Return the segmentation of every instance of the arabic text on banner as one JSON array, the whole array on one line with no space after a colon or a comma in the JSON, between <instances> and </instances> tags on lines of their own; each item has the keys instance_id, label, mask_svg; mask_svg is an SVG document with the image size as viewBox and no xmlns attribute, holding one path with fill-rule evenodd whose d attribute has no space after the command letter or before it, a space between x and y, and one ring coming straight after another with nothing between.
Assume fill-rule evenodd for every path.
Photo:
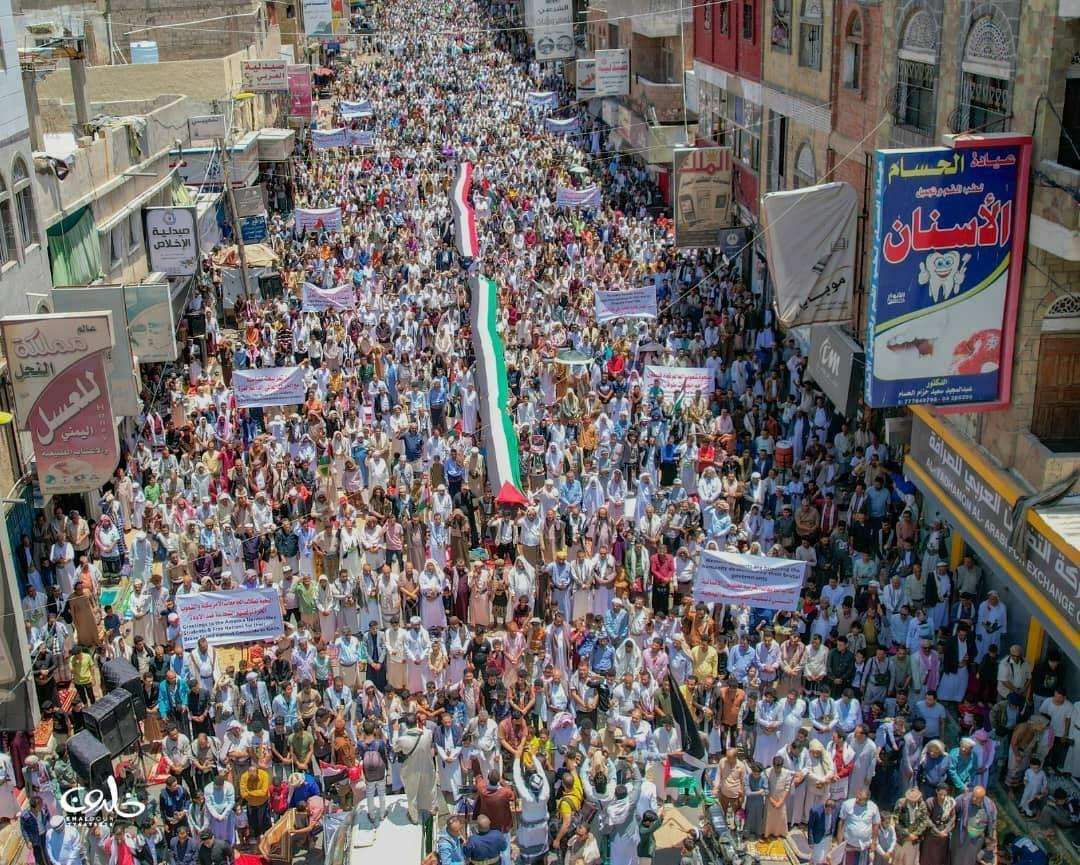
<instances>
[{"instance_id":1,"label":"arabic text on banner","mask_svg":"<svg viewBox=\"0 0 1080 865\"><path fill-rule=\"evenodd\" d=\"M283 406L301 404L305 396L304 368L296 366L291 367L274 367L243 370L234 370L232 384L237 408L260 406Z\"/></svg>"},{"instance_id":2,"label":"arabic text on banner","mask_svg":"<svg viewBox=\"0 0 1080 865\"><path fill-rule=\"evenodd\" d=\"M333 231L340 230L342 226L342 215L339 206L321 209L306 209L298 208L294 210L295 226L295 232L300 235L309 230L318 231L326 230Z\"/></svg>"},{"instance_id":3,"label":"arabic text on banner","mask_svg":"<svg viewBox=\"0 0 1080 865\"><path fill-rule=\"evenodd\" d=\"M873 408L918 404L966 404L998 401L1003 365L1012 364L1012 356L1003 356L1003 346L1011 345L1015 320L1005 320L1010 298L1019 289L1020 259L1026 222L1026 172L1020 171L1031 145L972 140L958 147L878 151L876 159L875 218L866 355L866 400Z\"/></svg>"},{"instance_id":4,"label":"arabic text on banner","mask_svg":"<svg viewBox=\"0 0 1080 865\"><path fill-rule=\"evenodd\" d=\"M565 119L561 119L548 117L544 119L545 128L550 132L560 134L569 134L578 132L580 128L580 120L576 117Z\"/></svg>"},{"instance_id":5,"label":"arabic text on banner","mask_svg":"<svg viewBox=\"0 0 1080 865\"><path fill-rule=\"evenodd\" d=\"M707 368L669 367L646 365L644 378L645 390L647 394L657 385L666 397L675 398L680 392L686 396L702 393L711 394L714 388L714 373Z\"/></svg>"},{"instance_id":6,"label":"arabic text on banner","mask_svg":"<svg viewBox=\"0 0 1080 865\"><path fill-rule=\"evenodd\" d=\"M356 307L356 296L351 284L344 284L328 289L322 289L309 282L304 282L302 290L302 311L307 312L317 312L332 308L337 309L350 309Z\"/></svg>"},{"instance_id":7,"label":"arabic text on banner","mask_svg":"<svg viewBox=\"0 0 1080 865\"><path fill-rule=\"evenodd\" d=\"M612 320L630 318L655 318L657 314L657 296L655 286L646 286L622 291L597 290L595 294L596 320L599 325Z\"/></svg>"},{"instance_id":8,"label":"arabic text on banner","mask_svg":"<svg viewBox=\"0 0 1080 865\"><path fill-rule=\"evenodd\" d=\"M375 114L373 108L369 100L352 101L342 100L338 103L339 112L344 119L368 118Z\"/></svg>"},{"instance_id":9,"label":"arabic text on banner","mask_svg":"<svg viewBox=\"0 0 1080 865\"><path fill-rule=\"evenodd\" d=\"M346 146L349 140L348 130L343 127L330 130L312 130L311 134L313 147L316 149L328 149Z\"/></svg>"},{"instance_id":10,"label":"arabic text on banner","mask_svg":"<svg viewBox=\"0 0 1080 865\"><path fill-rule=\"evenodd\" d=\"M199 639L205 638L210 645L237 644L278 638L285 634L279 595L273 587L216 592L212 591L177 596L176 603L185 649L194 649Z\"/></svg>"},{"instance_id":11,"label":"arabic text on banner","mask_svg":"<svg viewBox=\"0 0 1080 865\"><path fill-rule=\"evenodd\" d=\"M800 189L766 194L761 202L769 270L773 280L776 312L781 322L787 328L850 321L854 282L857 214L857 195L851 184L834 182Z\"/></svg>"},{"instance_id":12,"label":"arabic text on banner","mask_svg":"<svg viewBox=\"0 0 1080 865\"><path fill-rule=\"evenodd\" d=\"M552 91L537 92L533 91L526 94L526 102L529 108L557 108L559 103L558 94Z\"/></svg>"},{"instance_id":13,"label":"arabic text on banner","mask_svg":"<svg viewBox=\"0 0 1080 865\"><path fill-rule=\"evenodd\" d=\"M558 185L556 196L556 207L573 207L596 208L601 206L601 193L599 187L593 186L583 189L575 189Z\"/></svg>"},{"instance_id":14,"label":"arabic text on banner","mask_svg":"<svg viewBox=\"0 0 1080 865\"><path fill-rule=\"evenodd\" d=\"M735 604L767 609L788 611L797 609L803 584L809 568L807 563L795 560L703 550L694 581L693 596L696 602Z\"/></svg>"}]
</instances>

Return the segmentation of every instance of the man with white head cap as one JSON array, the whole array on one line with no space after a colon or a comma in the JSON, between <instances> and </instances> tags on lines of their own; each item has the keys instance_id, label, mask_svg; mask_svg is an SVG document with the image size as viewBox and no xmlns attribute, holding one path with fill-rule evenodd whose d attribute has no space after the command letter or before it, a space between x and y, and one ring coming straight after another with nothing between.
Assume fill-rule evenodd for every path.
<instances>
[{"instance_id":1,"label":"man with white head cap","mask_svg":"<svg viewBox=\"0 0 1080 865\"><path fill-rule=\"evenodd\" d=\"M403 637L401 644L406 664L406 686L411 693L416 694L424 691L429 673L428 661L431 650L431 638L427 631L422 626L420 617L414 616L409 619L408 628Z\"/></svg>"},{"instance_id":2,"label":"man with white head cap","mask_svg":"<svg viewBox=\"0 0 1080 865\"><path fill-rule=\"evenodd\" d=\"M68 825L63 815L58 814L51 818L45 837L45 849L49 865L81 865L83 860L81 835L76 827Z\"/></svg>"}]
</instances>

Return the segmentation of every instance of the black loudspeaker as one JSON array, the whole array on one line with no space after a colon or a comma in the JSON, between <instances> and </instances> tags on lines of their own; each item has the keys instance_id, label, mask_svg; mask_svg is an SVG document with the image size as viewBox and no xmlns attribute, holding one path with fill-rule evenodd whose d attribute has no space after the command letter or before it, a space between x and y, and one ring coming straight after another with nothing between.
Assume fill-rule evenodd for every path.
<instances>
[{"instance_id":1,"label":"black loudspeaker","mask_svg":"<svg viewBox=\"0 0 1080 865\"><path fill-rule=\"evenodd\" d=\"M259 290L261 295L264 300L276 299L282 296L284 290L282 280L280 274L276 273L266 274L259 277Z\"/></svg>"},{"instance_id":2,"label":"black loudspeaker","mask_svg":"<svg viewBox=\"0 0 1080 865\"><path fill-rule=\"evenodd\" d=\"M82 784L91 789L103 790L109 778L113 776L112 754L109 749L90 732L83 730L71 737L67 743L69 762Z\"/></svg>"},{"instance_id":3,"label":"black loudspeaker","mask_svg":"<svg viewBox=\"0 0 1080 865\"><path fill-rule=\"evenodd\" d=\"M106 662L103 666L103 683L106 693L118 688L123 688L131 695L135 716L140 721L145 721L147 706L146 708L144 693L138 671L126 658L117 658Z\"/></svg>"},{"instance_id":4,"label":"black loudspeaker","mask_svg":"<svg viewBox=\"0 0 1080 865\"><path fill-rule=\"evenodd\" d=\"M118 756L134 746L138 741L141 734L130 694L122 687L109 692L100 700L84 709L85 728L90 732L108 748L112 756Z\"/></svg>"},{"instance_id":5,"label":"black loudspeaker","mask_svg":"<svg viewBox=\"0 0 1080 865\"><path fill-rule=\"evenodd\" d=\"M189 325L189 332L192 337L206 337L206 320L204 312L199 312L190 314L186 317Z\"/></svg>"}]
</instances>

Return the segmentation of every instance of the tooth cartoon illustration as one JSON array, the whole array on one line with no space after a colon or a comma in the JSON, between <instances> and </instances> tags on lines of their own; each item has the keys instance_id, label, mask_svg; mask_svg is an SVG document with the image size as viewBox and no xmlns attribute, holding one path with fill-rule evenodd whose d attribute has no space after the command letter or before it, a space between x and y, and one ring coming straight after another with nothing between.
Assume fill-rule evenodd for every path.
<instances>
[{"instance_id":1,"label":"tooth cartoon illustration","mask_svg":"<svg viewBox=\"0 0 1080 865\"><path fill-rule=\"evenodd\" d=\"M920 262L919 271L919 284L928 285L932 301L946 300L953 295L959 293L966 275L966 265L971 258L971 254L964 254L962 258L959 252L955 250L948 252L935 252L930 254L924 262Z\"/></svg>"}]
</instances>

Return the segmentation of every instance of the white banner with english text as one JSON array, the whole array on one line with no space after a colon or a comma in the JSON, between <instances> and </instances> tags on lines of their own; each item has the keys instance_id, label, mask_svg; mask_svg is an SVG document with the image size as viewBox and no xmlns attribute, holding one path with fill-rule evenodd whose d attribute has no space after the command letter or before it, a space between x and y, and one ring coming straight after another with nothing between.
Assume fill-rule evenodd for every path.
<instances>
[{"instance_id":1,"label":"white banner with english text","mask_svg":"<svg viewBox=\"0 0 1080 865\"><path fill-rule=\"evenodd\" d=\"M304 282L302 290L302 312L317 312L329 309L354 309L356 305L356 297L351 284L344 284L328 289L321 289L309 282Z\"/></svg>"},{"instance_id":2,"label":"white banner with english text","mask_svg":"<svg viewBox=\"0 0 1080 865\"><path fill-rule=\"evenodd\" d=\"M703 550L694 581L693 597L696 602L733 604L775 610L792 611L798 608L801 590L809 568L808 563L795 560Z\"/></svg>"},{"instance_id":3,"label":"white banner with english text","mask_svg":"<svg viewBox=\"0 0 1080 865\"><path fill-rule=\"evenodd\" d=\"M212 591L176 595L176 605L181 627L184 649L189 650L195 647L199 639L205 638L210 645L236 644L280 638L284 633L280 596L274 588L259 588L216 592Z\"/></svg>"},{"instance_id":4,"label":"white banner with english text","mask_svg":"<svg viewBox=\"0 0 1080 865\"><path fill-rule=\"evenodd\" d=\"M714 389L715 376L709 368L669 367L646 365L644 380L646 393L652 392L653 387L659 387L666 397L676 398L680 394L688 396L700 393L711 394Z\"/></svg>"},{"instance_id":5,"label":"white banner with english text","mask_svg":"<svg viewBox=\"0 0 1080 865\"><path fill-rule=\"evenodd\" d=\"M237 408L260 406L283 406L300 404L304 401L305 393L304 368L296 366L233 370L232 384Z\"/></svg>"},{"instance_id":6,"label":"white banner with english text","mask_svg":"<svg viewBox=\"0 0 1080 865\"><path fill-rule=\"evenodd\" d=\"M646 286L637 288L619 291L596 290L595 295L596 321L600 324L619 319L632 318L657 318L657 295L655 286Z\"/></svg>"}]
</instances>

